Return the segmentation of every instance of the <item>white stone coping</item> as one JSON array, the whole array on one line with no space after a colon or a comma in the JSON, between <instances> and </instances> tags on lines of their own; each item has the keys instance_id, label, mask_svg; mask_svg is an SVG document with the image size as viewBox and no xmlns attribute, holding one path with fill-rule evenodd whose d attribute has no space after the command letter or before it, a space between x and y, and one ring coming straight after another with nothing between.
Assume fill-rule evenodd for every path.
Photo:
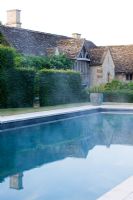
<instances>
[{"instance_id":1,"label":"white stone coping","mask_svg":"<svg viewBox=\"0 0 133 200\"><path fill-rule=\"evenodd\" d=\"M101 197L96 200L133 200L133 176L132 176L120 184L118 185L110 191L106 193Z\"/></svg>"},{"instance_id":2,"label":"white stone coping","mask_svg":"<svg viewBox=\"0 0 133 200\"><path fill-rule=\"evenodd\" d=\"M89 106L84 106L69 108L58 109L46 111L35 112L29 113L20 114L16 115L6 116L1 116L0 119L0 123L15 121L20 120L32 119L40 117L44 117L57 115L62 114L70 113L80 111L88 110L92 110L98 108L98 106L94 106L96 107L92 106L88 105Z\"/></svg>"},{"instance_id":3,"label":"white stone coping","mask_svg":"<svg viewBox=\"0 0 133 200\"><path fill-rule=\"evenodd\" d=\"M16 115L6 116L0 116L0 123L4 123L23 120L29 119L32 119L40 117L44 117L57 115L62 114L77 112L79 111L92 110L99 108L108 109L115 109L120 110L124 109L133 110L133 106L129 105L120 105L122 104L118 105L119 104L115 105L110 105L94 106L90 105L74 107L70 108L57 109L53 110L37 112L29 113L20 114Z\"/></svg>"}]
</instances>

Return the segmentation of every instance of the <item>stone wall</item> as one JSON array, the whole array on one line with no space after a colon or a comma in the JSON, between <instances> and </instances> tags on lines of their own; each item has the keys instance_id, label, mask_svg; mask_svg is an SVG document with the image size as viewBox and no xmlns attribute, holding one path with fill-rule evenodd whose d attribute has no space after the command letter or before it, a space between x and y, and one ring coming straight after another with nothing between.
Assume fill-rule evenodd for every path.
<instances>
[{"instance_id":1,"label":"stone wall","mask_svg":"<svg viewBox=\"0 0 133 200\"><path fill-rule=\"evenodd\" d=\"M117 73L115 77L116 79L122 81L126 82L126 75L123 73Z\"/></svg>"},{"instance_id":2,"label":"stone wall","mask_svg":"<svg viewBox=\"0 0 133 200\"><path fill-rule=\"evenodd\" d=\"M102 65L103 71L103 77L102 81L103 83L107 83L109 81L113 80L115 77L115 66L113 62L112 57L110 53L110 51L108 51L105 57L104 61Z\"/></svg>"},{"instance_id":3,"label":"stone wall","mask_svg":"<svg viewBox=\"0 0 133 200\"><path fill-rule=\"evenodd\" d=\"M102 83L102 78L99 77L99 73L98 75L97 72L100 68L102 71L102 66L94 66L90 67L90 76L89 74L90 78L89 77L90 81L90 87L93 87Z\"/></svg>"},{"instance_id":4,"label":"stone wall","mask_svg":"<svg viewBox=\"0 0 133 200\"><path fill-rule=\"evenodd\" d=\"M110 81L115 78L115 67L111 56L110 51L108 51L105 57L102 65L100 66L94 66L90 67L90 86L93 87L101 84L106 83L109 81Z\"/></svg>"}]
</instances>

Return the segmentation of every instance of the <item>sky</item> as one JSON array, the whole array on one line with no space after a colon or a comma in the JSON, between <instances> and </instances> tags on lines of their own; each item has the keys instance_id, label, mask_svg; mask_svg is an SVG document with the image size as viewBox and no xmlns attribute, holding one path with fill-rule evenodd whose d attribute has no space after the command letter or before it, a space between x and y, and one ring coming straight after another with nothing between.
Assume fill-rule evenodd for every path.
<instances>
[{"instance_id":1,"label":"sky","mask_svg":"<svg viewBox=\"0 0 133 200\"><path fill-rule=\"evenodd\" d=\"M71 36L72 33L81 33L82 37L92 41L97 45L114 45L133 44L133 0L0 0L0 20L4 25L6 22L6 10L15 9L21 9L21 20L23 28L62 35Z\"/></svg>"}]
</instances>

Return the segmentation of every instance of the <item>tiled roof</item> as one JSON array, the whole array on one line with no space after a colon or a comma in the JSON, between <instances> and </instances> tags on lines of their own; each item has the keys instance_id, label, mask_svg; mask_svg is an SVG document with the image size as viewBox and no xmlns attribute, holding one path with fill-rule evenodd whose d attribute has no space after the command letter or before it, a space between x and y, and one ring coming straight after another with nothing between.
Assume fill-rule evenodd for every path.
<instances>
[{"instance_id":1,"label":"tiled roof","mask_svg":"<svg viewBox=\"0 0 133 200\"><path fill-rule=\"evenodd\" d=\"M109 47L111 53L115 66L115 71L118 72L133 73L133 45L122 45L120 46L113 46Z\"/></svg>"},{"instance_id":2,"label":"tiled roof","mask_svg":"<svg viewBox=\"0 0 133 200\"><path fill-rule=\"evenodd\" d=\"M47 55L55 53L55 51L57 48L59 52L67 54L68 56L69 57L73 59L77 57L81 50L84 44L88 47L92 47L96 46L91 42L83 39L76 39L69 37L57 35L52 34L48 33L41 32L28 30L26 29L18 28L3 26L1 24L0 29L0 31L5 37L9 44L13 47L19 52L26 55L42 55L47 56Z\"/></svg>"},{"instance_id":3,"label":"tiled roof","mask_svg":"<svg viewBox=\"0 0 133 200\"><path fill-rule=\"evenodd\" d=\"M76 58L81 50L82 47L84 43L84 40L82 39L66 38L64 39L62 39L58 41L56 47L51 48L47 48L47 54L50 55L56 54L55 53L57 50L59 53L63 53L67 55L69 58L74 59Z\"/></svg>"},{"instance_id":4,"label":"tiled roof","mask_svg":"<svg viewBox=\"0 0 133 200\"><path fill-rule=\"evenodd\" d=\"M78 39L70 38L72 39L67 39L63 40L65 39L59 41L57 45L60 53L65 53L65 54L69 56L67 57L73 58L73 59L78 56L78 55L81 50L84 43L84 39Z\"/></svg>"},{"instance_id":5,"label":"tiled roof","mask_svg":"<svg viewBox=\"0 0 133 200\"><path fill-rule=\"evenodd\" d=\"M90 48L88 51L88 52L90 56L90 66L97 66L102 65L104 59L108 49L108 47L96 47L94 48Z\"/></svg>"},{"instance_id":6,"label":"tiled roof","mask_svg":"<svg viewBox=\"0 0 133 200\"><path fill-rule=\"evenodd\" d=\"M110 51L115 67L115 72L118 73L123 73L121 72L128 73L133 73L133 45L122 45L118 46L113 46L101 47L97 47L89 49L90 61L90 65L93 66L97 66L102 65L103 62L106 54L108 50Z\"/></svg>"},{"instance_id":7,"label":"tiled roof","mask_svg":"<svg viewBox=\"0 0 133 200\"><path fill-rule=\"evenodd\" d=\"M26 55L46 55L47 52L46 49L52 47L56 46L57 41L59 41L60 39L64 39L68 37L62 36L46 33L40 32L28 30L27 29L17 28L5 26L0 26L0 31L5 37L9 44L13 47L19 52Z\"/></svg>"}]
</instances>

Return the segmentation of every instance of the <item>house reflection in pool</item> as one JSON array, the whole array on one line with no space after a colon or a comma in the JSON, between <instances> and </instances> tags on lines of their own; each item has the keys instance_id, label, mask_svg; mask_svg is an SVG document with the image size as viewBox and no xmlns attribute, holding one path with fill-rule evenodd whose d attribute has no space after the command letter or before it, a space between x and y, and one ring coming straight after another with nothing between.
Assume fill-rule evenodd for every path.
<instances>
[{"instance_id":1,"label":"house reflection in pool","mask_svg":"<svg viewBox=\"0 0 133 200\"><path fill-rule=\"evenodd\" d=\"M6 131L0 133L0 182L3 182L5 177L10 177L10 187L18 190L23 189L23 172L34 168L42 165L48 163L64 159L68 157L85 158L87 157L89 151L97 145L105 145L109 148L111 144L122 144L133 145L133 137L132 126L133 116L125 115L109 115L106 113L98 113L96 114L83 116L78 117L70 119L35 126Z\"/></svg>"},{"instance_id":2,"label":"house reflection in pool","mask_svg":"<svg viewBox=\"0 0 133 200\"><path fill-rule=\"evenodd\" d=\"M23 173L19 173L19 174L14 175L10 177L10 188L13 189L19 190L23 189Z\"/></svg>"}]
</instances>

